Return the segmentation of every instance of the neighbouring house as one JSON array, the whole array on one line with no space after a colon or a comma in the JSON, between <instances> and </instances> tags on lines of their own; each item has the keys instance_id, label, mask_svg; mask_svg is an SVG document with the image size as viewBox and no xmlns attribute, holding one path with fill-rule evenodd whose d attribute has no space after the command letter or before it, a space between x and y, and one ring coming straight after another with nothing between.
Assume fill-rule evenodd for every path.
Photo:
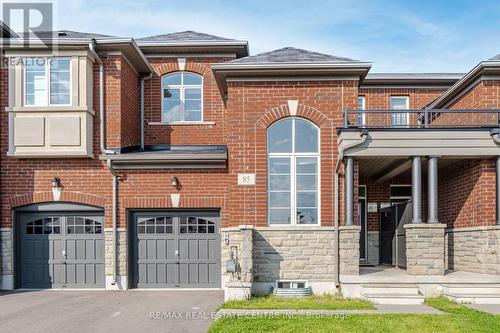
<instances>
[{"instance_id":1,"label":"neighbouring house","mask_svg":"<svg viewBox=\"0 0 500 333\"><path fill-rule=\"evenodd\" d=\"M1 289L64 288L212 288L225 290L226 300L267 293L274 289L303 287L317 293L340 291L348 297L364 297L379 302L421 302L424 294L443 293L453 298L487 302L500 300L500 55L481 62L468 73L370 73L371 63L289 47L249 56L248 42L188 31L134 39L61 30L25 46L15 34L4 48L0 75L1 147Z\"/></svg>"}]
</instances>

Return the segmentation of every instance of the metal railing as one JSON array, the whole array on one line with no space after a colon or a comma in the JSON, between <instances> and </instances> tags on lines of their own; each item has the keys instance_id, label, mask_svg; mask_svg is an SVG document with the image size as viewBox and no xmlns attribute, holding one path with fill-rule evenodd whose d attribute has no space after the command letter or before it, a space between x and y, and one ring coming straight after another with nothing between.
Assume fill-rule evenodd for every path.
<instances>
[{"instance_id":1,"label":"metal railing","mask_svg":"<svg viewBox=\"0 0 500 333\"><path fill-rule=\"evenodd\" d=\"M367 110L345 109L343 115L343 127L346 128L487 128L500 127L500 109L484 110L462 110L440 109L381 110Z\"/></svg>"}]
</instances>

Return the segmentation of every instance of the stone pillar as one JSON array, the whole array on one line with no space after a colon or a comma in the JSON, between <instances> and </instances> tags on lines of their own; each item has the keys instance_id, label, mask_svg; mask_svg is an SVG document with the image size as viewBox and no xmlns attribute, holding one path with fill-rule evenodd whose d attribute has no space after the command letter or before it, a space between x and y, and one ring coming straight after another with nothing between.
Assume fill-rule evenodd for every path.
<instances>
[{"instance_id":1,"label":"stone pillar","mask_svg":"<svg viewBox=\"0 0 500 333\"><path fill-rule=\"evenodd\" d=\"M444 275L445 269L445 229L446 225L437 223L429 224L413 223L404 225L406 232L406 246L407 268L407 273L414 275Z\"/></svg>"},{"instance_id":2,"label":"stone pillar","mask_svg":"<svg viewBox=\"0 0 500 333\"><path fill-rule=\"evenodd\" d=\"M339 226L339 271L340 275L359 275L359 250L360 232L361 226L352 225L348 226Z\"/></svg>"},{"instance_id":3,"label":"stone pillar","mask_svg":"<svg viewBox=\"0 0 500 333\"><path fill-rule=\"evenodd\" d=\"M500 156L497 156L496 161L496 224L500 226Z\"/></svg>"},{"instance_id":4,"label":"stone pillar","mask_svg":"<svg viewBox=\"0 0 500 333\"><path fill-rule=\"evenodd\" d=\"M10 290L14 289L13 260L13 239L12 228L4 227L6 228L0 228L0 290Z\"/></svg>"},{"instance_id":5,"label":"stone pillar","mask_svg":"<svg viewBox=\"0 0 500 333\"><path fill-rule=\"evenodd\" d=\"M428 224L438 223L438 158L433 156L428 158Z\"/></svg>"},{"instance_id":6,"label":"stone pillar","mask_svg":"<svg viewBox=\"0 0 500 333\"><path fill-rule=\"evenodd\" d=\"M419 224L417 223L422 223L421 214L421 158L418 156L414 156L412 159L412 194L413 214L412 223Z\"/></svg>"},{"instance_id":7,"label":"stone pillar","mask_svg":"<svg viewBox=\"0 0 500 333\"><path fill-rule=\"evenodd\" d=\"M116 261L117 263L117 280L115 285L111 284L113 279L113 257L114 253L112 237L113 238L113 228L104 228L105 238L105 263L106 285L106 290L124 290L128 289L127 274L128 257L127 248L127 229L123 228L118 228L116 237L117 255Z\"/></svg>"},{"instance_id":8,"label":"stone pillar","mask_svg":"<svg viewBox=\"0 0 500 333\"><path fill-rule=\"evenodd\" d=\"M221 256L222 264L222 281L225 293L225 300L249 299L252 293L253 273L253 231L254 227L251 225L240 225L239 227L222 230L223 235ZM227 262L232 256L236 263L236 272L227 272Z\"/></svg>"},{"instance_id":9,"label":"stone pillar","mask_svg":"<svg viewBox=\"0 0 500 333\"><path fill-rule=\"evenodd\" d=\"M354 224L354 163L352 157L346 157L345 180L345 225L350 226Z\"/></svg>"}]
</instances>

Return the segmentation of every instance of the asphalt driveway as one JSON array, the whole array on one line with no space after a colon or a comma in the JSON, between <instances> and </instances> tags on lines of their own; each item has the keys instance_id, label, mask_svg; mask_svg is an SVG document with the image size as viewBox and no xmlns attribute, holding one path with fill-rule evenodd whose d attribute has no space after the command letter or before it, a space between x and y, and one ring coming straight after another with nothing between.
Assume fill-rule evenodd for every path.
<instances>
[{"instance_id":1,"label":"asphalt driveway","mask_svg":"<svg viewBox=\"0 0 500 333\"><path fill-rule=\"evenodd\" d=\"M122 332L206 332L213 319L213 314L223 302L223 291L153 291L149 290L117 291L107 291L99 290L79 291L65 290L61 291L49 290L42 291L0 292L0 331L5 332Z\"/></svg>"}]
</instances>

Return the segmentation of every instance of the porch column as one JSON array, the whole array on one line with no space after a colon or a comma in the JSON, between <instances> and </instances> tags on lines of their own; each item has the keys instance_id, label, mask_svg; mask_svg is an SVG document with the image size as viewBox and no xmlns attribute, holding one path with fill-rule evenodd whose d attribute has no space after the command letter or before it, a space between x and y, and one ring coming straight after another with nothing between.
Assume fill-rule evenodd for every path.
<instances>
[{"instance_id":1,"label":"porch column","mask_svg":"<svg viewBox=\"0 0 500 333\"><path fill-rule=\"evenodd\" d=\"M430 156L428 159L428 223L438 223L438 159L434 156Z\"/></svg>"},{"instance_id":2,"label":"porch column","mask_svg":"<svg viewBox=\"0 0 500 333\"><path fill-rule=\"evenodd\" d=\"M422 223L421 214L421 156L413 156L412 159L412 192L413 214L412 223Z\"/></svg>"},{"instance_id":3,"label":"porch column","mask_svg":"<svg viewBox=\"0 0 500 333\"><path fill-rule=\"evenodd\" d=\"M500 156L497 156L496 161L496 224L500 226Z\"/></svg>"},{"instance_id":4,"label":"porch column","mask_svg":"<svg viewBox=\"0 0 500 333\"><path fill-rule=\"evenodd\" d=\"M345 225L350 226L354 225L354 165L352 157L346 157L345 181Z\"/></svg>"}]
</instances>

